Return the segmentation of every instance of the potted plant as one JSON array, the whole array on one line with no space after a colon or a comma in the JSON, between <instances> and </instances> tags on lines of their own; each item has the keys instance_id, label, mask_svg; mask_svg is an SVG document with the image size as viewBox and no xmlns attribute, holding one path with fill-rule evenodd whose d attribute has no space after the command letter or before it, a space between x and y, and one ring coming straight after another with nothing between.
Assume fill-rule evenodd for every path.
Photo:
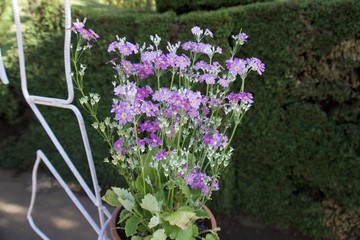
<instances>
[{"instance_id":1,"label":"potted plant","mask_svg":"<svg viewBox=\"0 0 360 240\"><path fill-rule=\"evenodd\" d=\"M115 207L121 206L121 212L115 213L115 221L123 239L139 240L154 239L158 240L173 239L181 240L198 239L218 239L216 224L207 226L203 224L212 215L204 205L211 199L213 191L219 190L221 174L229 164L233 150L230 144L242 119L253 103L253 95L245 90L245 79L252 70L261 75L266 67L258 58L241 59L235 56L248 37L245 33L233 35L234 45L224 66L214 60L214 55L222 53L222 49L203 42L204 38L213 37L213 33L209 29L204 30L196 26L191 29L195 41L168 43L166 50L158 49L161 39L158 35L150 36L151 43L136 44L119 37L109 45L107 51L118 56L108 62L116 73L116 80L113 84L113 103L109 110L110 116L101 121L96 117L100 95L95 93L85 94L83 81L86 67L79 62L82 54L91 47L92 42L99 37L94 31L85 28L85 21L76 20L70 30L76 32L77 38L76 46L72 47L73 77L76 87L81 93L80 103L94 119L93 126L109 145L111 158L105 158L108 163L114 166L124 178L127 184L127 189L115 186L107 191L103 200ZM241 88L231 93L231 84L236 81L241 81Z\"/></svg>"}]
</instances>

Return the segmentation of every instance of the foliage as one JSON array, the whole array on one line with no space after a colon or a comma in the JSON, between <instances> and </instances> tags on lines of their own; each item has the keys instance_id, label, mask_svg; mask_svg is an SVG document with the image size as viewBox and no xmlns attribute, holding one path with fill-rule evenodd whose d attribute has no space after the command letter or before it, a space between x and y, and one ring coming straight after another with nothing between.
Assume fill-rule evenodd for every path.
<instances>
[{"instance_id":1,"label":"foliage","mask_svg":"<svg viewBox=\"0 0 360 240\"><path fill-rule=\"evenodd\" d=\"M272 0L179 0L175 1L161 0L156 0L156 5L158 13L159 12L174 11L178 14L187 13L192 11L203 10L213 10L218 9L224 7L229 7L233 6L244 5L259 2L274 1Z\"/></svg>"}]
</instances>

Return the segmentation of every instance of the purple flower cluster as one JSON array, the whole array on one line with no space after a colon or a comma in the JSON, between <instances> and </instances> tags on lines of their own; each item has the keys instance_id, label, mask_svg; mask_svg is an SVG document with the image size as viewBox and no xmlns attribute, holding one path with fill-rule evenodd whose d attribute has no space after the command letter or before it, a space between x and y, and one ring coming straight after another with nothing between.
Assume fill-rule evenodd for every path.
<instances>
[{"instance_id":1,"label":"purple flower cluster","mask_svg":"<svg viewBox=\"0 0 360 240\"><path fill-rule=\"evenodd\" d=\"M239 45L243 45L247 40L248 36L246 33L241 33L237 34L232 36L232 37Z\"/></svg>"},{"instance_id":2,"label":"purple flower cluster","mask_svg":"<svg viewBox=\"0 0 360 240\"><path fill-rule=\"evenodd\" d=\"M208 197L209 196L210 196L212 191L216 191L219 190L219 182L216 178L212 183L212 178L204 173L199 172L195 169L191 171L189 171L191 172L184 176L184 180L187 185L192 189L200 189L204 196Z\"/></svg>"},{"instance_id":3,"label":"purple flower cluster","mask_svg":"<svg viewBox=\"0 0 360 240\"><path fill-rule=\"evenodd\" d=\"M250 70L257 71L259 75L263 75L262 74L265 70L265 65L257 58L252 58L246 59L232 58L226 61L226 66L231 73L232 75L237 76L237 75L242 76L243 74L247 74L247 71Z\"/></svg>"},{"instance_id":4,"label":"purple flower cluster","mask_svg":"<svg viewBox=\"0 0 360 240\"><path fill-rule=\"evenodd\" d=\"M203 144L208 145L215 149L215 150L219 148L221 146L225 147L228 141L228 137L227 136L223 134L218 131L217 131L213 134L205 134L202 140Z\"/></svg>"},{"instance_id":5,"label":"purple flower cluster","mask_svg":"<svg viewBox=\"0 0 360 240\"><path fill-rule=\"evenodd\" d=\"M230 103L235 104L236 104L240 101L244 104L249 104L253 103L253 97L251 93L247 92L241 92L239 93L230 93L227 97Z\"/></svg>"},{"instance_id":6,"label":"purple flower cluster","mask_svg":"<svg viewBox=\"0 0 360 240\"><path fill-rule=\"evenodd\" d=\"M90 48L91 46L90 42L93 40L94 40L96 41L99 37L99 35L95 33L92 29L86 29L85 26L86 18L84 18L84 19L81 23L77 18L77 21L72 23L74 25L66 30L71 30L75 32L76 33L80 33L81 37L87 41L87 47Z\"/></svg>"}]
</instances>

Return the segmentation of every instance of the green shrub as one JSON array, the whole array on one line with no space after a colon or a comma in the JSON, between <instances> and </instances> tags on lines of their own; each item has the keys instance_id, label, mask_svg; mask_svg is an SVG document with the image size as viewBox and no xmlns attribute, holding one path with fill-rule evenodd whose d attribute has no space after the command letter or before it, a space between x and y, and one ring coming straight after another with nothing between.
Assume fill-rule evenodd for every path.
<instances>
[{"instance_id":1,"label":"green shrub","mask_svg":"<svg viewBox=\"0 0 360 240\"><path fill-rule=\"evenodd\" d=\"M229 7L233 6L244 5L259 2L272 1L274 0L179 0L175 1L161 0L156 0L157 11L161 13L168 11L174 11L178 14L187 13L192 11L203 10L214 10L218 9L222 7Z\"/></svg>"}]
</instances>

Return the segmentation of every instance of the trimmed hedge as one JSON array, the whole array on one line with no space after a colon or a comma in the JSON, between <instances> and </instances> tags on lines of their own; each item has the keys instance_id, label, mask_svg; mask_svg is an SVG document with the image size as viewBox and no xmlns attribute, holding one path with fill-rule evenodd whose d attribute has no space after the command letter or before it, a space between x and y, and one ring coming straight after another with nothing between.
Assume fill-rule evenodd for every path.
<instances>
[{"instance_id":1,"label":"trimmed hedge","mask_svg":"<svg viewBox=\"0 0 360 240\"><path fill-rule=\"evenodd\" d=\"M214 195L214 204L222 210L240 210L281 228L293 228L307 235L317 237L339 238L339 226L333 218L341 222L343 218L328 205L330 201L353 219L346 220L344 224L355 221L360 204L360 123L360 16L360 2L355 0L297 1L257 3L208 12L204 11L194 12L177 16L172 12L161 14L141 14L121 15L100 13L92 14L90 10L74 11L73 16L89 18L87 24L102 36L88 56L87 76L89 88L107 94L102 110L108 110L112 91L107 86L112 80L112 71L103 65L110 57L104 50L107 44L115 39L115 35L127 36L128 40L138 42L147 41L149 35L156 33L164 40L187 40L191 38L190 28L195 25L213 30L215 37L214 42L226 50L231 42L231 35L242 29L250 36L248 43L241 49L240 57L257 56L266 63L266 73L261 77L251 76L248 81L248 90L254 93L255 103L252 109L244 119L244 123L238 130L234 145L237 146L232 165L221 184L222 191ZM27 54L29 85L32 93L63 97L66 92L62 71L62 28L55 26L51 32L30 30L25 35L28 41ZM22 106L11 111L13 115L10 119L6 109L0 108L0 122L10 127L21 129L20 135L12 134L0 142L0 165L5 166L30 166L33 162L36 148L44 148L46 153L59 166L64 166L44 133L27 111L24 115ZM85 175L86 165L74 117L62 109L42 107L42 110L71 155ZM88 127L99 177L104 190L110 184L121 180L109 173L109 166L101 162L106 153L104 145L93 130ZM10 93L0 96L0 101L4 102L7 97L21 101L18 83L12 83ZM19 79L16 59L9 57L8 64L12 66L8 72L11 79ZM358 237L358 224L341 233L343 238ZM21 120L17 125L9 121L15 116Z\"/></svg>"},{"instance_id":2,"label":"trimmed hedge","mask_svg":"<svg viewBox=\"0 0 360 240\"><path fill-rule=\"evenodd\" d=\"M203 10L215 10L224 7L229 7L233 6L244 5L259 2L272 1L274 0L179 0L175 1L161 0L156 0L156 7L158 12L174 11L178 14L187 13L192 11Z\"/></svg>"}]
</instances>

